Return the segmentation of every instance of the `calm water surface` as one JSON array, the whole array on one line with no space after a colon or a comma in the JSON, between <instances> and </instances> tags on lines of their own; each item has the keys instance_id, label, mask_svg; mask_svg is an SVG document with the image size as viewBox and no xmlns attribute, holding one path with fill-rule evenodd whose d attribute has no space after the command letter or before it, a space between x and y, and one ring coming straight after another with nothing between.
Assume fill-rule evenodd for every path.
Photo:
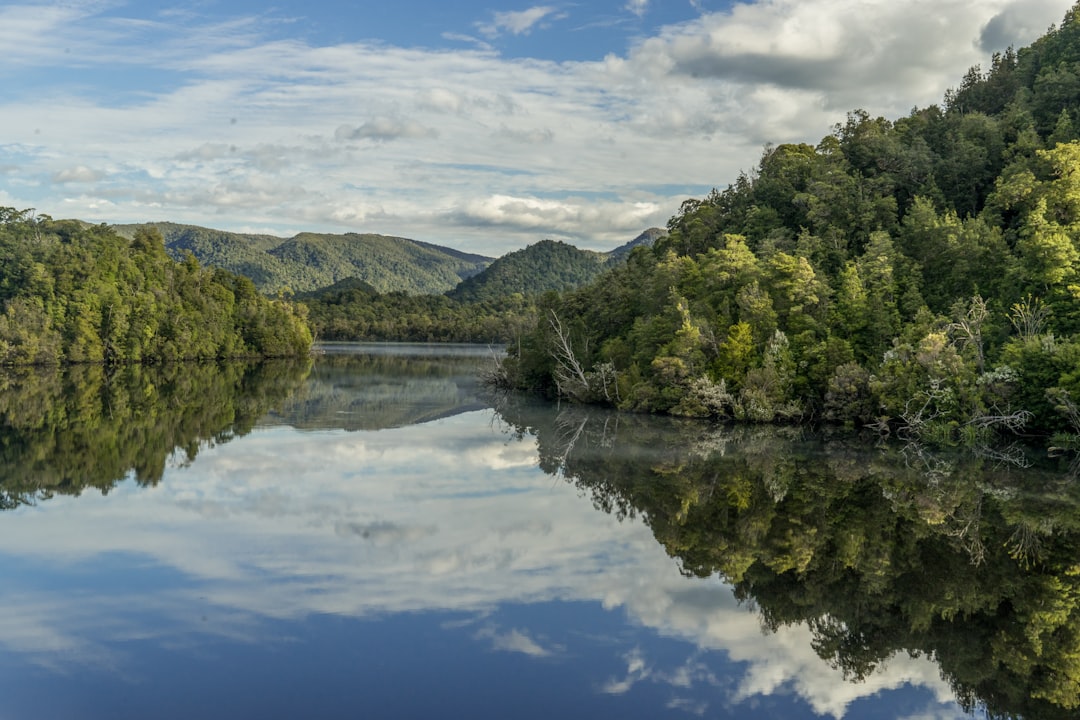
<instances>
[{"instance_id":1,"label":"calm water surface","mask_svg":"<svg viewBox=\"0 0 1080 720\"><path fill-rule=\"evenodd\" d=\"M333 345L310 363L125 369L110 375L97 368L13 373L0 379L0 608L0 718L659 718L956 718L997 714L1070 718L1080 699L1080 559L1075 543L1080 515L1068 462L1023 470L999 459L936 454L908 446L876 447L864 438L833 438L629 416L481 395L475 374L490 358L487 349Z\"/></svg>"}]
</instances>

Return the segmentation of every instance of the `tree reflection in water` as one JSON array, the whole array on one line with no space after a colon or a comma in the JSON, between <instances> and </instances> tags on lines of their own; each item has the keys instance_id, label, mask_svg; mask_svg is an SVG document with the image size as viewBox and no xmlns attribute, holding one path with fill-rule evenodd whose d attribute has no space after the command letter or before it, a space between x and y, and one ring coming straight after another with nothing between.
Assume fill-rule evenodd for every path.
<instances>
[{"instance_id":1,"label":"tree reflection in water","mask_svg":"<svg viewBox=\"0 0 1080 720\"><path fill-rule=\"evenodd\" d=\"M248 433L267 410L297 388L309 371L311 360L213 363L180 363L152 366L133 365L111 368L98 365L78 365L61 368L23 368L0 373L0 508L10 509L61 494L76 495L91 487L106 493L129 476L143 486L158 484L169 462L189 464L205 444L218 444Z\"/></svg>"},{"instance_id":2,"label":"tree reflection in water","mask_svg":"<svg viewBox=\"0 0 1080 720\"><path fill-rule=\"evenodd\" d=\"M601 510L622 517L640 517L687 576L719 576L732 584L739 599L756 606L766 630L805 622L813 632L815 652L857 682L898 653L932 656L967 710L982 705L991 717L1074 718L1080 698L1080 493L1067 462L1023 468L997 457L936 453L911 445L881 445L865 437L826 437L797 430L729 427L604 412L575 406L559 408L504 400L498 409L510 432L537 436L542 469L577 486Z\"/></svg>"}]
</instances>

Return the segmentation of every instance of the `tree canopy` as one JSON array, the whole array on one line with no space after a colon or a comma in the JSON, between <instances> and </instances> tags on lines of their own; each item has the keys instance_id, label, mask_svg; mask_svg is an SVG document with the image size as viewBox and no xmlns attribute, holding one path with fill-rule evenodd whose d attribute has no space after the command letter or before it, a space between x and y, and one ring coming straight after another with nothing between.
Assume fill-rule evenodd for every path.
<instances>
[{"instance_id":1,"label":"tree canopy","mask_svg":"<svg viewBox=\"0 0 1080 720\"><path fill-rule=\"evenodd\" d=\"M1080 20L1076 9L1032 47L995 56L990 71L973 68L942 105L919 109L895 122L857 110L818 143L767 146L755 171L702 199L687 200L669 223L669 235L583 288L545 298L536 324L507 364L511 384L633 410L771 422L798 422L815 419L886 428L938 442L985 441L999 432L1056 435L1055 443L1075 443L1080 429L1076 401L1080 393L1080 174L1080 92L1069 84L1080 75Z\"/></svg>"},{"instance_id":2,"label":"tree canopy","mask_svg":"<svg viewBox=\"0 0 1080 720\"><path fill-rule=\"evenodd\" d=\"M235 357L300 355L308 351L313 340L299 307L263 297L248 278L220 269L202 268L190 253L179 263L167 255L161 235L151 229L140 230L127 240L105 225L91 226L74 221L58 221L5 207L0 210L0 365L82 362L118 363Z\"/></svg>"}]
</instances>

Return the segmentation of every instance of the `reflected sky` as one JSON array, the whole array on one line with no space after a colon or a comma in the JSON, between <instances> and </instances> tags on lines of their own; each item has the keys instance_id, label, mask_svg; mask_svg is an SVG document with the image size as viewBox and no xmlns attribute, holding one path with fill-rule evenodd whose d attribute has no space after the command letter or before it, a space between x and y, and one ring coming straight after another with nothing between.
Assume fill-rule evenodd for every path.
<instances>
[{"instance_id":1,"label":"reflected sky","mask_svg":"<svg viewBox=\"0 0 1080 720\"><path fill-rule=\"evenodd\" d=\"M192 464L175 463L154 488L123 482L105 496L59 497L0 515L0 604L0 674L4 695L0 718L224 717L721 717L964 718L931 660L897 656L863 684L849 683L815 654L805 626L764 633L757 615L718 580L685 578L644 524L599 512L573 486L540 472L535 438L510 434L490 409L465 411L430 422L377 431L299 430L276 419L244 437L203 450Z\"/></svg>"}]
</instances>

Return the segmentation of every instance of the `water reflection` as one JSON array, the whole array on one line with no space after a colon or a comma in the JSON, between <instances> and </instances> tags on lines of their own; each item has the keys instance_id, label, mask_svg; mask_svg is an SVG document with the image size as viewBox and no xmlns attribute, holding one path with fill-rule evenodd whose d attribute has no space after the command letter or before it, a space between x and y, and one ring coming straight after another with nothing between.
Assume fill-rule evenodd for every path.
<instances>
[{"instance_id":1,"label":"water reflection","mask_svg":"<svg viewBox=\"0 0 1080 720\"><path fill-rule=\"evenodd\" d=\"M983 703L994 716L1071 717L1080 702L1080 567L1077 563L1080 494L1066 467L1021 468L994 459L939 453L908 444L871 448L853 438L829 441L797 431L732 430L685 422L507 402L500 413L517 432L537 435L541 467L568 480L591 497L596 508L621 517L639 516L688 576L725 578L739 599L754 604L767 630L808 626L814 651L849 679L861 682L901 655L933 657L958 698L969 709Z\"/></svg>"},{"instance_id":2,"label":"water reflection","mask_svg":"<svg viewBox=\"0 0 1080 720\"><path fill-rule=\"evenodd\" d=\"M375 430L413 425L488 406L480 398L478 373L492 358L493 349L474 345L384 344L367 343L336 343L321 345L319 362L301 390L292 395L263 421L269 424L284 424L303 429Z\"/></svg>"},{"instance_id":3,"label":"water reflection","mask_svg":"<svg viewBox=\"0 0 1080 720\"><path fill-rule=\"evenodd\" d=\"M178 363L161 366L130 366L108 370L95 364L60 368L25 368L0 373L0 508L9 509L59 494L78 495L89 487L105 493L130 475L141 485L153 485L160 481L170 458L182 463L193 462L201 447L245 435L267 411L299 387L310 367L310 361L280 361L260 363L238 362L215 364Z\"/></svg>"},{"instance_id":4,"label":"water reflection","mask_svg":"<svg viewBox=\"0 0 1080 720\"><path fill-rule=\"evenodd\" d=\"M1066 718L1075 677L1075 565L1076 495L1059 468L1024 471L990 463L786 432L753 431L528 403L500 403L497 413L478 400L471 367L486 362L486 350L446 363L412 352L400 363L382 353L318 357L311 373L245 367L207 378L171 376L177 390L134 369L131 381L100 378L81 387L69 377L14 380L9 387L54 388L4 396L4 470L4 492L22 498L36 478L75 477L74 467L110 493L62 496L0 515L0 564L7 569L0 591L0 669L13 689L4 699L13 716L87 717L132 716L178 717L416 715L624 717L951 717L963 715L956 703L986 702L994 713ZM44 441L86 427L125 437L166 438L146 445L155 459L182 447L181 462L133 461L123 452L91 452L78 462L53 459L55 445L91 446L94 439ZM162 427L195 428L178 436L138 429ZM38 470L12 467L38 458ZM103 424L110 412L123 427Z\"/></svg>"}]
</instances>

